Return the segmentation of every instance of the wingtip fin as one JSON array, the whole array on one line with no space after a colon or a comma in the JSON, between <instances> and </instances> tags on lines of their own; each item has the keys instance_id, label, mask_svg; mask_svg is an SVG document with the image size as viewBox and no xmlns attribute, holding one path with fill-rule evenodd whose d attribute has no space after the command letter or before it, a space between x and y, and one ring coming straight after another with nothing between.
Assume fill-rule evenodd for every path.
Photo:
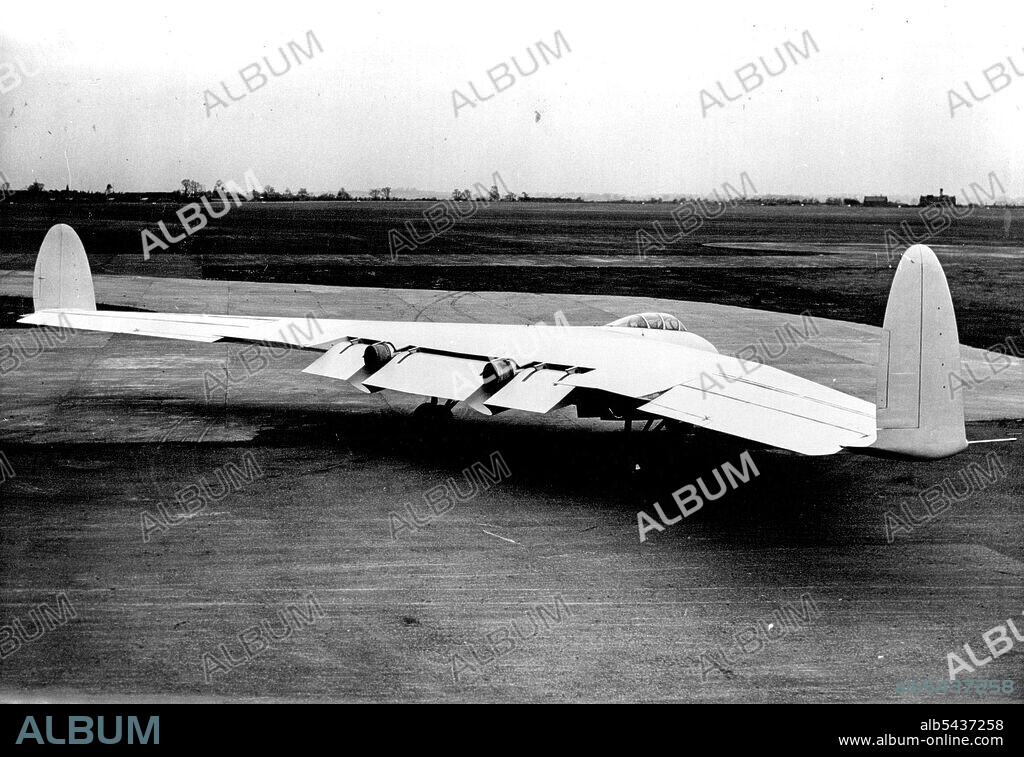
<instances>
[{"instance_id":1,"label":"wingtip fin","mask_svg":"<svg viewBox=\"0 0 1024 757\"><path fill-rule=\"evenodd\" d=\"M97 310L91 272L84 246L75 231L67 224L57 224L50 228L44 239L37 257L33 281L33 298L35 311L55 309Z\"/></svg>"},{"instance_id":2,"label":"wingtip fin","mask_svg":"<svg viewBox=\"0 0 1024 757\"><path fill-rule=\"evenodd\" d=\"M960 345L955 315L947 280L937 257L929 247L918 244L905 251L898 266L889 295L882 332L877 379L877 415L878 437L872 448L913 458L932 459L948 457L967 448L962 394L951 391L951 379L960 369Z\"/></svg>"}]
</instances>

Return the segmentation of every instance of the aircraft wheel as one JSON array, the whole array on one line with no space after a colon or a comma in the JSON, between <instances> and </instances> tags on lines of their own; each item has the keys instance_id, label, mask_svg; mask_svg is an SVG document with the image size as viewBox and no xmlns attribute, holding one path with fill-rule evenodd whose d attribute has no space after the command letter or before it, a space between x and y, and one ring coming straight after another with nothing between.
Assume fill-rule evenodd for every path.
<instances>
[{"instance_id":1,"label":"aircraft wheel","mask_svg":"<svg viewBox=\"0 0 1024 757\"><path fill-rule=\"evenodd\" d=\"M421 421L433 423L441 423L449 420L453 417L450 407L429 402L425 402L418 406L413 413L414 418Z\"/></svg>"}]
</instances>

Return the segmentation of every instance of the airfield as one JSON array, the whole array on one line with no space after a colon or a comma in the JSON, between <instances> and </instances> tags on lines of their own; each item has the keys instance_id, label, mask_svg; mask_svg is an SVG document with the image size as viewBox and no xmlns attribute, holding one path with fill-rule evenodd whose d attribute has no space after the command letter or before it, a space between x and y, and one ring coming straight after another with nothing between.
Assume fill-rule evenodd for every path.
<instances>
[{"instance_id":1,"label":"airfield","mask_svg":"<svg viewBox=\"0 0 1024 757\"><path fill-rule=\"evenodd\" d=\"M238 344L204 344L91 333L66 334L36 350L39 332L12 325L15 314L31 310L31 266L46 227L63 220L76 227L91 257L99 305L165 311L473 322L603 324L634 311L668 311L726 353L763 343L773 365L873 400L877 334L891 277L881 232L913 212L738 208L674 249L640 260L631 236L672 206L494 208L412 255L389 260L385 232L425 208L404 202L401 208L242 208L177 248L142 261L137 233L169 212L159 208L4 208L0 214L0 345L18 345L22 360L0 378L0 447L14 472L0 486L0 625L18 618L31 634L30 610L65 593L76 615L0 661L0 698L9 701L114 700L335 701L1020 702L1024 676L1020 646L965 677L1016 681L1014 694L927 695L900 691L904 682L947 678L947 652L987 654L981 634L1013 617L1024 630L1024 442L973 446L957 457L927 464L848 454L811 459L682 429L622 435L621 424L576 418L570 409L542 417L510 412L489 419L459 407L452 422L436 427L411 417L421 399L388 393L363 395L346 384L300 373L315 356L297 351L256 361ZM1001 212L981 210L932 244L950 281L966 363L980 381L965 392L969 439L1019 437L1024 431L1024 367L993 373L982 349L1022 335L1024 256L1020 229ZM749 451L759 475L671 527L638 540L637 512L672 503L670 493ZM888 543L885 512L922 514L920 492L958 477L973 463L988 470L996 452L1003 475ZM144 513L175 512L176 492L205 481L217 488L217 472L254 460L260 473L184 522L144 535ZM498 452L509 472L442 514L430 514L425 494L454 481ZM238 635L293 606L309 611L312 622L245 662ZM735 633L760 624L767 635L751 654L736 648ZM774 613L786 605L803 610L802 595L814 601L805 621L786 626ZM395 532L393 517L409 506L429 523ZM239 664L208 674L203 654L225 657L221 644ZM806 334L805 310L819 332L794 340L787 324Z\"/></svg>"}]
</instances>

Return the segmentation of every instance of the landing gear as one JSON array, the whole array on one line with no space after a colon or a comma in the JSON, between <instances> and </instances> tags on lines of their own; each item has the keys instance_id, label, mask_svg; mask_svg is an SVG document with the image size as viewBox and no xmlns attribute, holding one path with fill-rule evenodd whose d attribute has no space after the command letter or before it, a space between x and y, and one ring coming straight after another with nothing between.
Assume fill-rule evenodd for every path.
<instances>
[{"instance_id":1,"label":"landing gear","mask_svg":"<svg viewBox=\"0 0 1024 757\"><path fill-rule=\"evenodd\" d=\"M633 479L641 473L641 460L638 451L634 446L633 418L628 416L623 419L624 461L624 465L628 475Z\"/></svg>"},{"instance_id":2,"label":"landing gear","mask_svg":"<svg viewBox=\"0 0 1024 757\"><path fill-rule=\"evenodd\" d=\"M663 430L671 430L670 422L666 419L647 419L640 431L634 431L633 420L641 420L626 415L623 419L623 432L625 465L630 475L634 477L640 476L643 470L648 467L657 467L654 463L649 450L649 443L645 443L649 435L655 432Z\"/></svg>"},{"instance_id":3,"label":"landing gear","mask_svg":"<svg viewBox=\"0 0 1024 757\"><path fill-rule=\"evenodd\" d=\"M452 418L452 408L458 403L454 400L447 400L443 405L439 403L437 398L435 397L428 402L423 403L416 408L412 416L418 420L437 423L448 421Z\"/></svg>"}]
</instances>

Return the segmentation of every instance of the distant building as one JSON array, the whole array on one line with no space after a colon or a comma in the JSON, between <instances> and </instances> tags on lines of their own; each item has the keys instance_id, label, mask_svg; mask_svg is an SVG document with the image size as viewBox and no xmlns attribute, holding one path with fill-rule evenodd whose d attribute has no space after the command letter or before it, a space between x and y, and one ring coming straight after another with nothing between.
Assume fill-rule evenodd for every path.
<instances>
[{"instance_id":1,"label":"distant building","mask_svg":"<svg viewBox=\"0 0 1024 757\"><path fill-rule=\"evenodd\" d=\"M926 195L920 196L918 206L923 207L940 204L946 204L955 206L957 204L955 196L944 195L942 187L940 190L939 195Z\"/></svg>"},{"instance_id":2,"label":"distant building","mask_svg":"<svg viewBox=\"0 0 1024 757\"><path fill-rule=\"evenodd\" d=\"M862 204L866 207L885 207L889 205L889 201L887 196L877 195L879 196L865 196Z\"/></svg>"}]
</instances>

